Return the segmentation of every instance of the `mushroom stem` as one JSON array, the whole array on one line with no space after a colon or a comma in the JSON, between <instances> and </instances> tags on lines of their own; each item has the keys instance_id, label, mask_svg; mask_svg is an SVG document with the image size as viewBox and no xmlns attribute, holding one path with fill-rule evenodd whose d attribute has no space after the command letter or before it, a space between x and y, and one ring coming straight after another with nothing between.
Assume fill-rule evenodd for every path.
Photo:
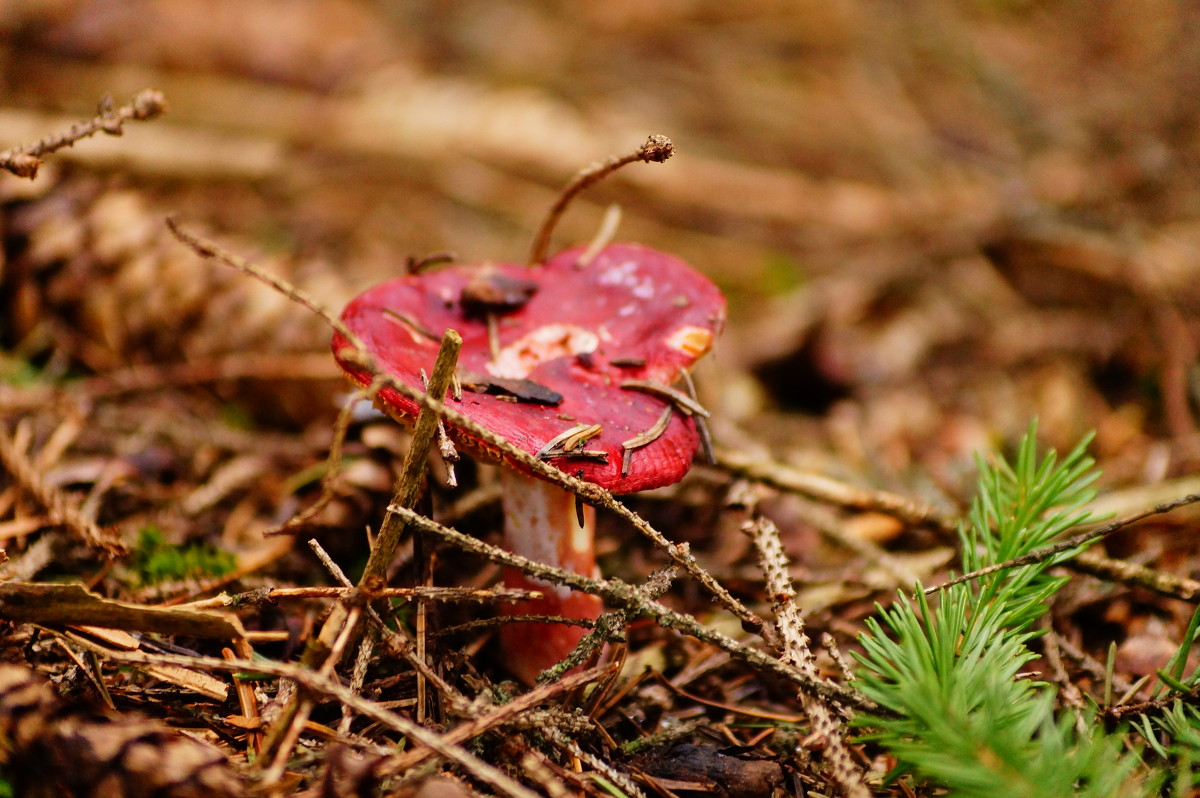
<instances>
[{"instance_id":1,"label":"mushroom stem","mask_svg":"<svg viewBox=\"0 0 1200 798\"><path fill-rule=\"evenodd\" d=\"M534 560L591 577L598 576L594 547L594 509L584 506L582 526L577 517L574 496L556 485L506 468L501 473L505 522L504 544L509 550ZM532 684L539 673L565 658L587 632L587 628L557 623L552 624L513 622L501 627L500 638L509 669L524 682ZM540 591L544 598L514 602L506 605L504 612L510 615L546 615L595 620L602 610L602 601L597 597L532 578L516 570L508 570L505 575L506 585Z\"/></svg>"}]
</instances>

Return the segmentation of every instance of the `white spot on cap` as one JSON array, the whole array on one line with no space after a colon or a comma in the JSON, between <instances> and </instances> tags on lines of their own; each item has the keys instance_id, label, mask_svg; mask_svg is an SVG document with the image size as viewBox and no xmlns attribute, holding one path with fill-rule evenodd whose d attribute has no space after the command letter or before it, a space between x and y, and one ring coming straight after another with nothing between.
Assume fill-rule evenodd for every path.
<instances>
[{"instance_id":1,"label":"white spot on cap","mask_svg":"<svg viewBox=\"0 0 1200 798\"><path fill-rule=\"evenodd\" d=\"M597 278L597 282L602 285L621 285L629 287L637 283L636 273L638 265L633 261L626 261L617 265L611 266L603 271Z\"/></svg>"},{"instance_id":2,"label":"white spot on cap","mask_svg":"<svg viewBox=\"0 0 1200 798\"><path fill-rule=\"evenodd\" d=\"M511 379L524 379L540 364L565 357L570 357L595 351L599 343L599 338L595 333L578 326L566 324L549 324L535 329L501 349L498 356L484 367L492 376Z\"/></svg>"},{"instance_id":3,"label":"white spot on cap","mask_svg":"<svg viewBox=\"0 0 1200 798\"><path fill-rule=\"evenodd\" d=\"M616 265L612 266L603 271L596 280L601 285L621 286L628 289L631 294L637 298L647 300L653 297L655 293L654 285L650 278L639 276L638 265L636 261L626 261Z\"/></svg>"}]
</instances>

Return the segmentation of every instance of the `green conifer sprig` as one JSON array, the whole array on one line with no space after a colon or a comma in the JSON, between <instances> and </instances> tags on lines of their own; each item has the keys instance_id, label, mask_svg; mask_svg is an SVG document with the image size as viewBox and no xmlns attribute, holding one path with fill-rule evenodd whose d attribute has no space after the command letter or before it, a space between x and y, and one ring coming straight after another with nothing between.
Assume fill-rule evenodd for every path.
<instances>
[{"instance_id":1,"label":"green conifer sprig","mask_svg":"<svg viewBox=\"0 0 1200 798\"><path fill-rule=\"evenodd\" d=\"M963 796L1110 796L1147 794L1155 788L1123 731L1107 731L1100 722L1091 722L1087 734L1076 733L1070 716L1056 714L1054 686L1022 677L1022 670L1038 655L1027 646L1038 633L1033 625L1047 610L1047 602L1066 580L1046 574L1048 569L1077 551L1068 551L1050 559L989 574L926 598L918 584L913 598L904 595L866 624L856 687L897 716L863 717L857 722L898 760L895 775L907 773ZM1091 517L1083 508L1092 497L1096 474L1086 453L1087 439L1060 461L1053 452L1038 461L1034 424L1021 444L1015 463L980 463L979 489L966 525L960 529L963 571L972 571L1025 555Z\"/></svg>"},{"instance_id":2,"label":"green conifer sprig","mask_svg":"<svg viewBox=\"0 0 1200 798\"><path fill-rule=\"evenodd\" d=\"M1200 785L1200 667L1193 668L1190 673L1186 672L1194 648L1200 641L1200 607L1193 614L1178 648L1166 667L1158 673L1158 685L1151 695L1151 703L1162 707L1161 711L1141 715L1131 721L1131 729L1144 742L1148 750L1148 757L1171 777L1167 780L1171 795L1193 796Z\"/></svg>"}]
</instances>

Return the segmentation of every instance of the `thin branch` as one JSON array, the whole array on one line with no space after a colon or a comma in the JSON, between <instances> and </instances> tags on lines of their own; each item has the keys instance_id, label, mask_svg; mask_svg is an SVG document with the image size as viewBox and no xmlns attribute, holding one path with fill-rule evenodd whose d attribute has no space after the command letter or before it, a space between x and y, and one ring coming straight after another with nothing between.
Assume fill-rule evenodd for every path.
<instances>
[{"instance_id":1,"label":"thin branch","mask_svg":"<svg viewBox=\"0 0 1200 798\"><path fill-rule=\"evenodd\" d=\"M1101 538L1151 516L1164 514L1180 507L1200 502L1200 493L1193 493L1183 497L1131 515L1117 521L1095 528L1052 545L1041 548L1021 557L1016 558L965 574L940 585L925 589L924 593L929 594L1000 571L1044 561Z\"/></svg>"},{"instance_id":2,"label":"thin branch","mask_svg":"<svg viewBox=\"0 0 1200 798\"><path fill-rule=\"evenodd\" d=\"M357 336L322 304L302 289L206 239L185 230L174 217L168 216L165 220L167 227L174 236L201 257L215 259L262 282L283 295L311 311L322 319L356 348L365 351L365 347Z\"/></svg>"},{"instance_id":3,"label":"thin branch","mask_svg":"<svg viewBox=\"0 0 1200 798\"><path fill-rule=\"evenodd\" d=\"M410 508L415 504L422 487L427 453L435 441L439 419L438 413L428 408L422 408L414 425L412 436L400 474L393 488L392 504ZM390 565L404 528L403 520L389 511L385 517L359 583L361 587L374 580L385 581L387 569ZM462 345L462 338L455 330L447 329L443 335L425 396L435 396L440 402L448 391Z\"/></svg>"},{"instance_id":4,"label":"thin branch","mask_svg":"<svg viewBox=\"0 0 1200 798\"><path fill-rule=\"evenodd\" d=\"M798 670L813 682L822 682L805 628L803 616L795 602L795 592L788 574L788 564L778 529L772 521L764 516L759 516L743 525L743 531L750 535L758 552L766 583L768 595L772 597L779 635L783 648L781 659ZM832 779L849 798L870 798L862 776L845 744L840 723L833 709L820 698L802 689L799 697L812 727L812 737L823 746Z\"/></svg>"},{"instance_id":5,"label":"thin branch","mask_svg":"<svg viewBox=\"0 0 1200 798\"><path fill-rule=\"evenodd\" d=\"M310 548L321 563L326 569L343 587L348 589L354 586L341 568L324 549L320 542L315 539L309 539L308 544Z\"/></svg>"},{"instance_id":6,"label":"thin branch","mask_svg":"<svg viewBox=\"0 0 1200 798\"><path fill-rule=\"evenodd\" d=\"M858 488L823 475L799 470L781 463L753 458L743 453L727 448L717 448L716 463L718 467L736 476L766 485L781 491L798 494L816 501L851 510L879 512L896 518L912 526L929 527L950 535L955 534L957 525L954 519L942 513L931 505L891 493Z\"/></svg>"},{"instance_id":7,"label":"thin branch","mask_svg":"<svg viewBox=\"0 0 1200 798\"><path fill-rule=\"evenodd\" d=\"M476 778L512 798L537 798L536 794L496 768L473 755L464 748L396 713L381 707L339 684L330 677L316 673L304 667L260 660L230 659L113 651L105 651L104 655L113 660L132 664L173 665L208 671L261 673L293 680L307 691L349 707L364 717L405 736L434 753L454 763Z\"/></svg>"},{"instance_id":8,"label":"thin branch","mask_svg":"<svg viewBox=\"0 0 1200 798\"><path fill-rule=\"evenodd\" d=\"M702 625L692 617L672 610L645 595L641 589L617 579L596 580L568 571L543 564L512 553L437 523L411 510L392 506L392 510L403 515L408 523L418 530L435 535L458 547L503 565L518 569L531 576L602 597L607 601L628 608L632 613L650 616L661 626L674 629L722 649L754 667L777 674L815 695L873 713L888 711L854 690L813 680L793 666Z\"/></svg>"},{"instance_id":9,"label":"thin branch","mask_svg":"<svg viewBox=\"0 0 1200 798\"><path fill-rule=\"evenodd\" d=\"M512 623L524 623L557 624L582 627L588 629L595 629L598 624L597 620L538 614L540 615L506 615L487 618L476 619L440 629L430 634L430 638L440 638L467 632L471 632Z\"/></svg>"},{"instance_id":10,"label":"thin branch","mask_svg":"<svg viewBox=\"0 0 1200 798\"><path fill-rule=\"evenodd\" d=\"M14 147L0 152L0 167L19 177L34 179L42 162L41 157L101 132L115 136L123 135L124 122L151 120L166 111L165 99L161 92L151 89L145 89L138 93L129 104L113 109L111 97L105 96L100 103L99 114L92 119L75 123L65 131L47 137L35 143Z\"/></svg>"},{"instance_id":11,"label":"thin branch","mask_svg":"<svg viewBox=\"0 0 1200 798\"><path fill-rule=\"evenodd\" d=\"M1127 560L1108 558L1097 552L1088 550L1063 563L1063 567L1113 582L1140 587L1160 595L1194 603L1200 601L1200 581L1167 573Z\"/></svg>"},{"instance_id":12,"label":"thin branch","mask_svg":"<svg viewBox=\"0 0 1200 798\"><path fill-rule=\"evenodd\" d=\"M45 511L55 523L64 525L76 539L93 549L101 551L112 559L128 553L128 547L121 540L117 531L111 528L102 528L88 518L59 490L47 484L25 452L16 446L7 429L0 425L0 466L9 473L16 485Z\"/></svg>"},{"instance_id":13,"label":"thin branch","mask_svg":"<svg viewBox=\"0 0 1200 798\"><path fill-rule=\"evenodd\" d=\"M435 437L438 415L422 408L415 425L413 436L400 475L394 487L393 501L408 506L416 503L422 483L426 454ZM307 641L301 661L307 667L324 666L331 662L336 643L355 633L361 609L344 599L335 605L318 633ZM368 589L386 583L386 574L404 529L404 521L388 511L357 586ZM276 763L281 762L297 738L296 729L306 721L313 704L299 691L282 711L279 722L273 726L265 744L265 751L272 754ZM448 329L443 337L429 387L443 396L448 389L450 376L453 372L462 341L457 332ZM294 296L304 296L314 310L319 306L297 289L291 288ZM330 561L327 565L344 584L347 580ZM275 278L261 273L272 285L276 285ZM375 642L368 637L362 644L369 647Z\"/></svg>"},{"instance_id":14,"label":"thin branch","mask_svg":"<svg viewBox=\"0 0 1200 798\"><path fill-rule=\"evenodd\" d=\"M352 587L311 587L277 588L219 597L183 605L190 608L242 606L290 598L345 598L361 591L370 601L379 598L406 598L423 601L514 601L538 599L544 595L539 591L513 588L476 588L437 586L424 586L391 588L387 587L366 591Z\"/></svg>"},{"instance_id":15,"label":"thin branch","mask_svg":"<svg viewBox=\"0 0 1200 798\"><path fill-rule=\"evenodd\" d=\"M651 135L645 144L635 151L622 156L615 156L603 162L596 163L580 171L564 188L551 208L536 235L531 250L529 260L530 265L540 264L546 260L553 231L569 203L581 192L617 169L634 162L663 162L674 154L673 144L668 137L661 135Z\"/></svg>"}]
</instances>

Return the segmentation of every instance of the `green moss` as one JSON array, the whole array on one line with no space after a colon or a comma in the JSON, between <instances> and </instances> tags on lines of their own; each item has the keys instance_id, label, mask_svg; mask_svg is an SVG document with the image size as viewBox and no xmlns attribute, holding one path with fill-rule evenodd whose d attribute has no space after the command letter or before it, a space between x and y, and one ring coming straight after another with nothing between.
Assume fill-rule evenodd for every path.
<instances>
[{"instance_id":1,"label":"green moss","mask_svg":"<svg viewBox=\"0 0 1200 798\"><path fill-rule=\"evenodd\" d=\"M36 384L39 380L38 370L26 360L0 354L0 384L5 384L17 387L25 387Z\"/></svg>"},{"instance_id":2,"label":"green moss","mask_svg":"<svg viewBox=\"0 0 1200 798\"><path fill-rule=\"evenodd\" d=\"M236 565L236 557L232 553L220 550L206 543L191 543L180 547L167 543L159 529L152 525L140 530L138 544L133 554L132 565L140 582L147 585L200 577L218 577L229 573Z\"/></svg>"}]
</instances>

